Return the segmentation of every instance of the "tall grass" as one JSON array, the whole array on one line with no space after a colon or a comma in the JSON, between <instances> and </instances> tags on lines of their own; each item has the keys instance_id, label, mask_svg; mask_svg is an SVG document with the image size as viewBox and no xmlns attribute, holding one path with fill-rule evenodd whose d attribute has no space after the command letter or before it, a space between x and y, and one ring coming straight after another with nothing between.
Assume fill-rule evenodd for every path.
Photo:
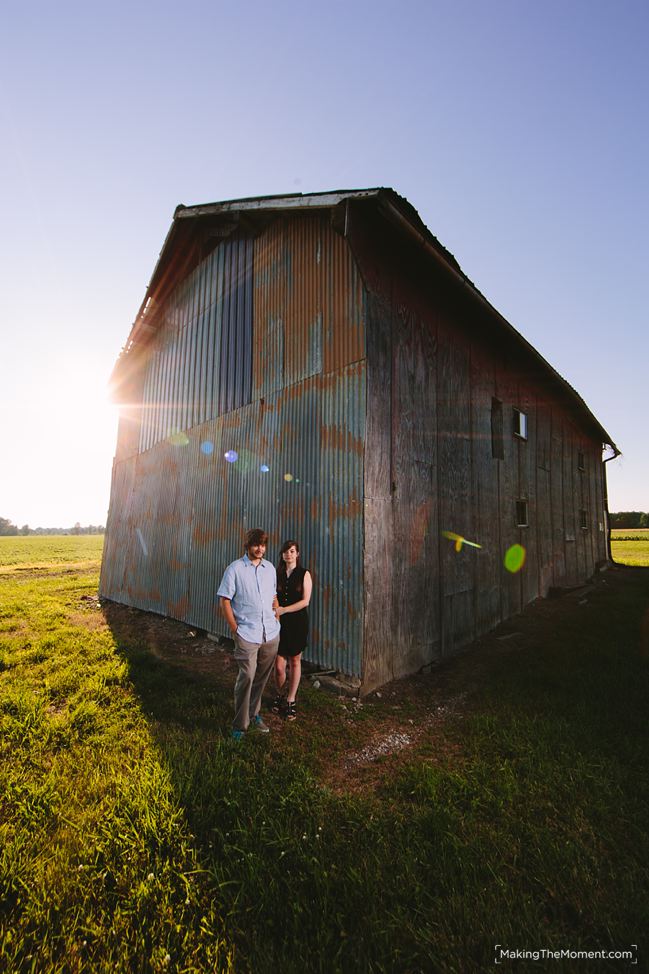
<instances>
[{"instance_id":1,"label":"tall grass","mask_svg":"<svg viewBox=\"0 0 649 974\"><path fill-rule=\"evenodd\" d=\"M649 906L649 734L646 717L649 694L649 645L645 645L649 574L631 570L614 575L589 603L562 617L516 624L527 637L517 651L492 655L462 711L435 720L424 692L411 699L404 718L398 718L399 689L357 712L333 697L305 688L301 695L301 721L233 745L229 738L231 679L152 652L144 628L119 626L118 614L93 607L96 573L35 578L26 572L0 578L0 968L13 972L328 972L472 972L492 968L494 943L523 947L624 947L645 943ZM382 733L402 719L415 741L410 749L376 767L369 788L356 787L363 773L350 759L372 732ZM457 664L470 680L471 657ZM433 694L440 678L421 678Z\"/></svg>"}]
</instances>

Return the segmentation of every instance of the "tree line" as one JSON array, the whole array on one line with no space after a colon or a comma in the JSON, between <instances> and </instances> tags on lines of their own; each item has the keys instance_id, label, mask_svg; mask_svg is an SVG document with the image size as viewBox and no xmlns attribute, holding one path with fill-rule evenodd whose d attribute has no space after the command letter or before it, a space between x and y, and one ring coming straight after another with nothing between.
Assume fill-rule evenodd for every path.
<instances>
[{"instance_id":1,"label":"tree line","mask_svg":"<svg viewBox=\"0 0 649 974\"><path fill-rule=\"evenodd\" d=\"M64 528L60 527L42 527L30 528L28 524L19 527L11 522L9 519L0 517L0 536L52 535L72 535L103 534L105 531L105 525L90 525L82 526L78 521L71 527Z\"/></svg>"},{"instance_id":2,"label":"tree line","mask_svg":"<svg viewBox=\"0 0 649 974\"><path fill-rule=\"evenodd\" d=\"M649 513L633 511L629 512L609 513L610 527L618 529L639 528L649 528Z\"/></svg>"}]
</instances>

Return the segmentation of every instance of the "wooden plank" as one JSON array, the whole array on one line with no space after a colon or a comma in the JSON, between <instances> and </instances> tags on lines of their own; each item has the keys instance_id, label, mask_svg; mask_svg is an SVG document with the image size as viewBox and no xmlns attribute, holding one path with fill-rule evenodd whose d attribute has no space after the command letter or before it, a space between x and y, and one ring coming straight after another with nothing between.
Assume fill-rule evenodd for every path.
<instances>
[{"instance_id":1,"label":"wooden plank","mask_svg":"<svg viewBox=\"0 0 649 974\"><path fill-rule=\"evenodd\" d=\"M471 507L470 438L470 397L469 393L470 363L468 344L457 331L440 327L438 334L437 400L438 420L438 472L437 483L440 531L449 531L471 540L475 534L475 520ZM474 562L470 549L465 546L458 552L451 541L443 539L440 550L440 563L442 630L440 634L442 656L452 653L456 647L471 638L474 628L473 610ZM448 598L461 594L465 596L461 599Z\"/></svg>"},{"instance_id":2,"label":"wooden plank","mask_svg":"<svg viewBox=\"0 0 649 974\"><path fill-rule=\"evenodd\" d=\"M565 520L564 515L563 449L563 424L560 409L555 405L552 409L551 416L551 473L552 523L552 562L553 566L552 583L555 587L563 587L566 583Z\"/></svg>"},{"instance_id":3,"label":"wooden plank","mask_svg":"<svg viewBox=\"0 0 649 974\"><path fill-rule=\"evenodd\" d=\"M401 675L427 665L437 656L439 639L438 584L438 519L436 485L436 436L437 426L435 376L436 366L436 338L433 324L421 320L405 305L400 303L392 322L394 327L392 380L393 384L393 527L394 551L392 560L393 582L393 614L396 624L396 639L399 649L394 661L394 675Z\"/></svg>"},{"instance_id":4,"label":"wooden plank","mask_svg":"<svg viewBox=\"0 0 649 974\"><path fill-rule=\"evenodd\" d=\"M564 515L564 538L566 562L565 585L572 586L578 584L580 580L578 569L577 544L578 516L578 484L575 488L575 482L573 458L574 452L573 445L574 431L572 425L566 421L563 426L562 452L563 458L563 467L562 471L563 483Z\"/></svg>"},{"instance_id":5,"label":"wooden plank","mask_svg":"<svg viewBox=\"0 0 649 974\"><path fill-rule=\"evenodd\" d=\"M481 549L475 551L475 571L474 610L476 635L495 627L500 620L500 592L504 570L498 511L499 499L499 466L502 461L493 455L492 442L492 406L495 393L495 378L493 357L484 349L474 345L471 352L471 506L474 513L475 537L469 538L482 545Z\"/></svg>"},{"instance_id":6,"label":"wooden plank","mask_svg":"<svg viewBox=\"0 0 649 974\"><path fill-rule=\"evenodd\" d=\"M366 553L371 551L371 556L365 558L364 573L364 594L363 659L362 670L363 692L367 692L393 678L393 650L395 642L392 592L393 575L390 567L394 554L391 502L389 498L366 498L364 504L364 537Z\"/></svg>"},{"instance_id":7,"label":"wooden plank","mask_svg":"<svg viewBox=\"0 0 649 974\"><path fill-rule=\"evenodd\" d=\"M521 383L519 397L520 407L527 417L527 438L514 437L518 449L519 497L527 501L528 517L528 527L521 530L521 543L526 549L526 559L524 568L519 574L521 586L521 605L526 605L539 596L538 524L538 507L536 491L537 419L536 396L532 388Z\"/></svg>"},{"instance_id":8,"label":"wooden plank","mask_svg":"<svg viewBox=\"0 0 649 974\"><path fill-rule=\"evenodd\" d=\"M516 525L516 502L519 497L518 445L513 434L513 408L519 404L519 393L517 375L517 370L504 354L497 363L496 374L496 395L503 402L504 434L503 440L504 458L500 461L499 506L501 553L503 558L513 544L525 544L525 539ZM521 611L521 586L519 574L505 571L502 576L501 603L501 615L504 620Z\"/></svg>"},{"instance_id":9,"label":"wooden plank","mask_svg":"<svg viewBox=\"0 0 649 974\"><path fill-rule=\"evenodd\" d=\"M539 596L546 597L553 582L552 554L553 550L552 535L552 496L551 473L551 412L544 397L538 396L536 411L536 511L535 518L538 590Z\"/></svg>"}]
</instances>

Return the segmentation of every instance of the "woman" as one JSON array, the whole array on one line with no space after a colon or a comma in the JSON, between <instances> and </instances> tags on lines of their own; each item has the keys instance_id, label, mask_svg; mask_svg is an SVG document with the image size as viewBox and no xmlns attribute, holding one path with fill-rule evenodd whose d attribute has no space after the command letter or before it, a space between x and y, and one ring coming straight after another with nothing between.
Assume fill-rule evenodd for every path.
<instances>
[{"instance_id":1,"label":"woman","mask_svg":"<svg viewBox=\"0 0 649 974\"><path fill-rule=\"evenodd\" d=\"M309 626L307 609L312 593L312 580L310 572L300 564L300 551L298 543L293 540L286 540L282 546L280 561L277 572L278 615L281 627L279 648L275 664L275 677L277 693L272 709L276 713L283 713L288 720L296 719L296 696L301 676L301 655L306 646ZM286 701L283 700L283 691L287 688Z\"/></svg>"}]
</instances>

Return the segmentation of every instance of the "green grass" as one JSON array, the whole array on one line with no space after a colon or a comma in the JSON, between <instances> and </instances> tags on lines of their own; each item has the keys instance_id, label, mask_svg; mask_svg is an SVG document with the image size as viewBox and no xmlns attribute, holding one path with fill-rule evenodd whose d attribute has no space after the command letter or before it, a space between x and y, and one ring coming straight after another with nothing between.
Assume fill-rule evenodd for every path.
<instances>
[{"instance_id":1,"label":"green grass","mask_svg":"<svg viewBox=\"0 0 649 974\"><path fill-rule=\"evenodd\" d=\"M586 605L558 606L562 614L515 621L525 638L520 647L486 658L463 710L434 721L425 695L454 673L471 679L484 649L419 684L424 690L405 701L403 725L419 735L413 747L377 766L365 788L361 770L345 764L374 728L382 732L394 722L400 684L358 713L323 692L304 687L300 697L303 720L237 746L228 740L232 680L151 651L144 613L129 628L88 598L96 592L96 568L87 572L88 551L68 549L57 564L82 566L62 576L17 571L0 576L0 970L15 972L269 972L468 972L492 969L494 943L517 947L622 947L645 940L649 907L649 725L649 571L617 569Z\"/></svg>"},{"instance_id":2,"label":"green grass","mask_svg":"<svg viewBox=\"0 0 649 974\"><path fill-rule=\"evenodd\" d=\"M52 572L69 566L88 568L96 568L100 562L104 539L104 535L55 535L49 536L31 535L0 537L0 574L18 570L27 572L38 569Z\"/></svg>"},{"instance_id":3,"label":"green grass","mask_svg":"<svg viewBox=\"0 0 649 974\"><path fill-rule=\"evenodd\" d=\"M611 551L614 561L619 564L638 567L649 567L649 529L613 529L611 533Z\"/></svg>"}]
</instances>

